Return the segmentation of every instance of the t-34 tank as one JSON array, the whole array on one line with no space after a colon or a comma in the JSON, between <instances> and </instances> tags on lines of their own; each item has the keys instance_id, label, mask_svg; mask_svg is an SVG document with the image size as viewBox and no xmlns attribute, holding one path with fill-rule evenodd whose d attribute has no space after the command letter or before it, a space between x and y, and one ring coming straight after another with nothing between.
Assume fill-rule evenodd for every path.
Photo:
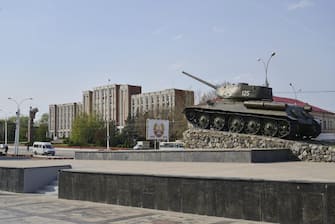
<instances>
[{"instance_id":1,"label":"t-34 tank","mask_svg":"<svg viewBox=\"0 0 335 224\"><path fill-rule=\"evenodd\" d=\"M249 85L245 83L230 84L219 86L214 85L197 77L183 71L182 73L207 85L216 90L217 100L209 101L204 105L198 105L186 107L184 112L188 121L197 127L204 129L212 129L222 131L260 135L290 139L316 138L320 133L321 129L319 123L315 121L313 117L310 113L312 109L309 105L302 107L285 103L273 102L272 93L272 88L260 86Z\"/></svg>"}]
</instances>

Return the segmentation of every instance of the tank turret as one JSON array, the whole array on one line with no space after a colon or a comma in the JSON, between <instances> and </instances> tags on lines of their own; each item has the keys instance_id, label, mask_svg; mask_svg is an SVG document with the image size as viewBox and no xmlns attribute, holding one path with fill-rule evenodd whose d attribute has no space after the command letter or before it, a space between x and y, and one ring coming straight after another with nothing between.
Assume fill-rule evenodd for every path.
<instances>
[{"instance_id":1,"label":"tank turret","mask_svg":"<svg viewBox=\"0 0 335 224\"><path fill-rule=\"evenodd\" d=\"M182 73L202 83L211 87L211 88L215 89L217 97L224 99L232 99L237 101L256 100L263 100L272 101L272 88L261 86L250 85L246 83L231 84L219 85L215 85L208 82L188 73L183 71Z\"/></svg>"},{"instance_id":2,"label":"tank turret","mask_svg":"<svg viewBox=\"0 0 335 224\"><path fill-rule=\"evenodd\" d=\"M293 139L310 138L315 138L320 134L321 130L320 124L314 120L313 116L309 113L312 109L284 103L273 102L272 93L272 88L261 86L250 85L244 83L221 85L215 85L208 82L188 73L183 71L182 73L214 89L218 98L224 99L215 102L209 101L207 105L198 105L186 107L184 112L188 121L195 126L200 128L251 134Z\"/></svg>"}]
</instances>

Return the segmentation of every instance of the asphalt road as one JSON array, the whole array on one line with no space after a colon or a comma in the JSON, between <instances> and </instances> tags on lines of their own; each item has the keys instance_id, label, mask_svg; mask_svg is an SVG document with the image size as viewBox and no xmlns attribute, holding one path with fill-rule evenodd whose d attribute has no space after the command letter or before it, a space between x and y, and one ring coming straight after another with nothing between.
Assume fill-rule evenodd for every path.
<instances>
[{"instance_id":1,"label":"asphalt road","mask_svg":"<svg viewBox=\"0 0 335 224\"><path fill-rule=\"evenodd\" d=\"M75 152L75 151L79 151L83 150L88 151L86 150L93 151L97 151L94 149L83 149L85 148L80 149L68 148L63 148L55 147L55 150L56 152L55 156L69 158L74 158ZM20 146L19 149L18 154L21 155L32 155L32 151L31 146L29 150L28 150L26 146ZM14 151L14 147L13 145L9 145L8 154L15 154ZM0 152L4 152L4 149L0 149Z\"/></svg>"}]
</instances>

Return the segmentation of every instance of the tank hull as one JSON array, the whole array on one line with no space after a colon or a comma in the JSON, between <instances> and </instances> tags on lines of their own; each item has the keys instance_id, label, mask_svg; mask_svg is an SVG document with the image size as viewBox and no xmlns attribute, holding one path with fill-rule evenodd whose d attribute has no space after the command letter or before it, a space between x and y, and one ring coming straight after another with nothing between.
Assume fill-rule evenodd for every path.
<instances>
[{"instance_id":1,"label":"tank hull","mask_svg":"<svg viewBox=\"0 0 335 224\"><path fill-rule=\"evenodd\" d=\"M190 123L197 127L205 129L214 129L216 130L267 136L289 139L294 139L315 138L321 133L321 127L314 119L304 108L293 105L289 105L284 103L277 103L269 101L250 101L240 102L232 101L230 102L221 102L209 103L206 105L199 105L187 107L185 108L184 112L187 119Z\"/></svg>"}]
</instances>

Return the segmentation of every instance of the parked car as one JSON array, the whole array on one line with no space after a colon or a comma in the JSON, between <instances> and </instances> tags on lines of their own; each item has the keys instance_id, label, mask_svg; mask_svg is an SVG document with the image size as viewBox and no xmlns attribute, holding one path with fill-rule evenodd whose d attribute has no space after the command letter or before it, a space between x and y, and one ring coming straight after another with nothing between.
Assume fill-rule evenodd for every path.
<instances>
[{"instance_id":1,"label":"parked car","mask_svg":"<svg viewBox=\"0 0 335 224\"><path fill-rule=\"evenodd\" d=\"M185 144L182 142L160 142L160 149L165 150L183 150L185 148Z\"/></svg>"},{"instance_id":2,"label":"parked car","mask_svg":"<svg viewBox=\"0 0 335 224\"><path fill-rule=\"evenodd\" d=\"M51 143L49 142L34 142L32 147L32 151L34 155L39 155L37 154L44 155L50 155L54 156L55 154L55 150Z\"/></svg>"},{"instance_id":3,"label":"parked car","mask_svg":"<svg viewBox=\"0 0 335 224\"><path fill-rule=\"evenodd\" d=\"M133 149L138 150L146 149L150 149L150 142L148 141L138 141L137 143L133 148Z\"/></svg>"}]
</instances>

